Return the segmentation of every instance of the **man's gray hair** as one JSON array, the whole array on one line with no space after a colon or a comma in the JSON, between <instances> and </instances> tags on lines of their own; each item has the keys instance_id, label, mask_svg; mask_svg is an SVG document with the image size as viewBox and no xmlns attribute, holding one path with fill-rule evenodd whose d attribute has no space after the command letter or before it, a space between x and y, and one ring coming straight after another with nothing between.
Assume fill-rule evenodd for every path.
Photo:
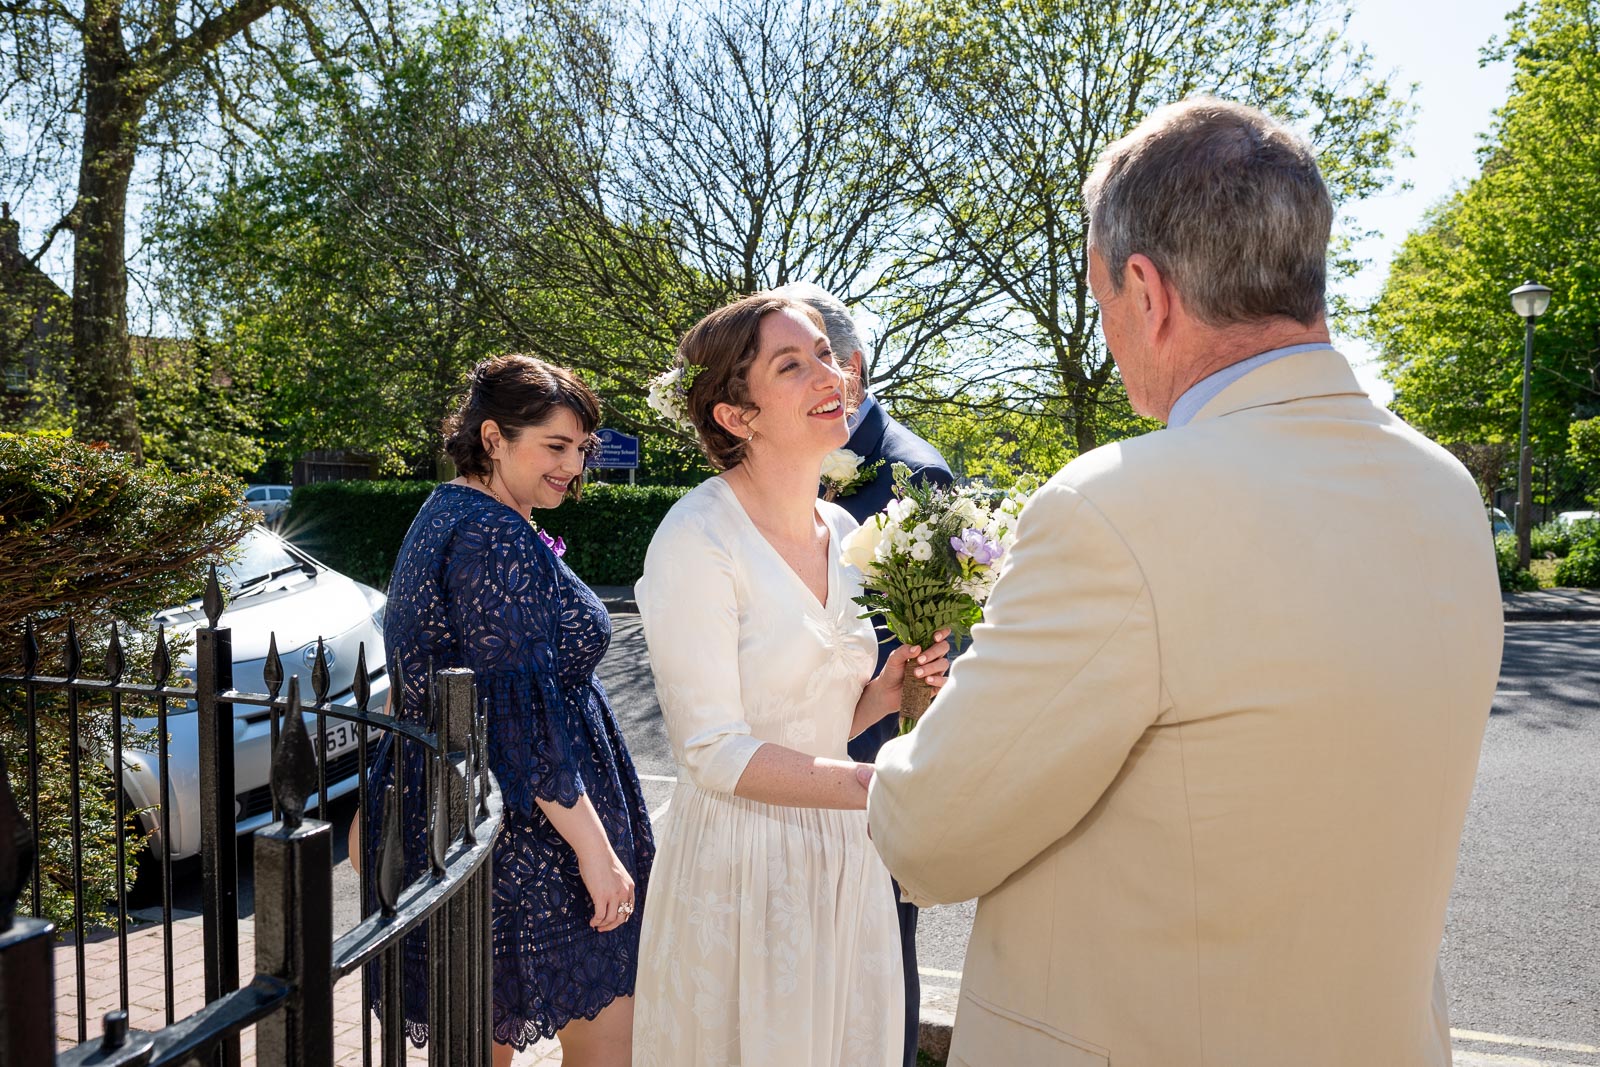
<instances>
[{"instance_id":1,"label":"man's gray hair","mask_svg":"<svg viewBox=\"0 0 1600 1067\"><path fill-rule=\"evenodd\" d=\"M809 282L792 282L771 290L773 295L804 302L817 310L823 319L830 344L841 366L857 349L862 352L862 372L864 377L870 352L861 337L853 316L843 302L816 284Z\"/></svg>"},{"instance_id":2,"label":"man's gray hair","mask_svg":"<svg viewBox=\"0 0 1600 1067\"><path fill-rule=\"evenodd\" d=\"M1171 280L1190 312L1215 327L1284 315L1310 327L1325 311L1326 255L1334 208L1309 144L1260 110L1210 97L1197 97L1159 108L1125 136L1106 148L1084 188L1091 244L1106 261L1115 290L1121 291L1128 257L1143 253Z\"/></svg>"}]
</instances>

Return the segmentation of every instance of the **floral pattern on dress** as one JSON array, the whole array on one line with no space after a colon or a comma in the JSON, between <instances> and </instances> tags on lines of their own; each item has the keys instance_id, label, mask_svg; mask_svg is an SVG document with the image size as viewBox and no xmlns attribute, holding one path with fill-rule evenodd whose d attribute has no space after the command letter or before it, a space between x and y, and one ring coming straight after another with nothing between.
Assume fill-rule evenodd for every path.
<instances>
[{"instance_id":1,"label":"floral pattern on dress","mask_svg":"<svg viewBox=\"0 0 1600 1067\"><path fill-rule=\"evenodd\" d=\"M635 919L603 934L589 926L593 909L573 851L535 803L536 799L570 806L587 794L616 853L635 881L637 913L642 910L655 849L647 807L624 739L594 671L610 645L610 622L603 604L537 536L523 516L469 486L441 485L424 503L405 538L391 581L384 636L390 661L403 663L406 685L401 718L430 728L426 687L432 670L465 666L475 671L479 697L488 701L488 761L501 789L505 815L493 851L492 954L494 1039L521 1048L554 1034L573 1019L592 1019L614 999L634 993L639 926ZM427 868L424 752L417 744L403 743L401 784L405 882L411 882ZM407 938L404 957L406 1031L418 1046L427 1040L426 933ZM380 825L382 794L392 778L391 735L377 745L368 779L374 826ZM376 966L371 985L375 1008L381 995ZM372 834L366 861L374 863L377 834Z\"/></svg>"}]
</instances>

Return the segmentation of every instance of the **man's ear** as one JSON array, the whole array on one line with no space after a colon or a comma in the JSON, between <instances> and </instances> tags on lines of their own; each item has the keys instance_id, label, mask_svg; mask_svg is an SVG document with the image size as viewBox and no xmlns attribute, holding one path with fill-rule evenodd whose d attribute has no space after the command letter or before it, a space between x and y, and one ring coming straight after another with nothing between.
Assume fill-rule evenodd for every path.
<instances>
[{"instance_id":1,"label":"man's ear","mask_svg":"<svg viewBox=\"0 0 1600 1067\"><path fill-rule=\"evenodd\" d=\"M712 414L718 425L735 437L746 440L751 434L747 412L725 401L714 406Z\"/></svg>"},{"instance_id":2,"label":"man's ear","mask_svg":"<svg viewBox=\"0 0 1600 1067\"><path fill-rule=\"evenodd\" d=\"M864 384L864 353L859 349L854 349L845 362L845 368L858 384Z\"/></svg>"},{"instance_id":3,"label":"man's ear","mask_svg":"<svg viewBox=\"0 0 1600 1067\"><path fill-rule=\"evenodd\" d=\"M1128 257L1124 273L1124 284L1127 295L1133 298L1142 321L1147 338L1153 341L1164 332L1175 309L1170 283L1148 256L1136 253Z\"/></svg>"},{"instance_id":4,"label":"man's ear","mask_svg":"<svg viewBox=\"0 0 1600 1067\"><path fill-rule=\"evenodd\" d=\"M496 451L504 440L502 433L496 421L487 418L480 426L480 440L485 452L490 458L494 458Z\"/></svg>"}]
</instances>

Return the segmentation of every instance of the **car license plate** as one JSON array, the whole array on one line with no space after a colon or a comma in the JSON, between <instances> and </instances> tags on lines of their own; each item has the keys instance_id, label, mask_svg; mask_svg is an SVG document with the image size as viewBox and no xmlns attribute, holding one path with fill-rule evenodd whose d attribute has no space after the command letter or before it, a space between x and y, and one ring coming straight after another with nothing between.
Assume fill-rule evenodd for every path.
<instances>
[{"instance_id":1,"label":"car license plate","mask_svg":"<svg viewBox=\"0 0 1600 1067\"><path fill-rule=\"evenodd\" d=\"M324 755L328 757L339 755L356 744L358 737L358 725L352 722L327 719L325 727ZM369 727L368 740L374 740L381 737L382 732L377 726Z\"/></svg>"}]
</instances>

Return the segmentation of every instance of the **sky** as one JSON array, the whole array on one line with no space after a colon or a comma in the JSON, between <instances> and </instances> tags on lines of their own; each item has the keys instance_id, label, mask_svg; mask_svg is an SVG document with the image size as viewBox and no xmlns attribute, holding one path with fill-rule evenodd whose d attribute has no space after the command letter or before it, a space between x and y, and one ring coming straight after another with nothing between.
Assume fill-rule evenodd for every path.
<instances>
[{"instance_id":1,"label":"sky","mask_svg":"<svg viewBox=\"0 0 1600 1067\"><path fill-rule=\"evenodd\" d=\"M1480 68L1479 51L1492 37L1504 35L1505 15L1516 6L1515 0L1355 0L1349 35L1364 42L1372 53L1374 74L1392 74L1396 86L1416 83L1413 120L1408 139L1414 155L1398 164L1394 174L1410 188L1393 188L1356 206L1348 214L1359 229L1377 230L1382 235L1358 245L1358 255L1369 262L1361 272L1338 286L1339 291L1358 306L1371 301L1379 292L1391 261L1409 232L1418 226L1427 209L1473 178L1478 170L1475 152L1509 90L1511 70L1508 62ZM1381 403L1388 403L1393 390L1380 378L1374 352L1359 340L1335 334L1335 344L1350 359L1363 386Z\"/></svg>"}]
</instances>

